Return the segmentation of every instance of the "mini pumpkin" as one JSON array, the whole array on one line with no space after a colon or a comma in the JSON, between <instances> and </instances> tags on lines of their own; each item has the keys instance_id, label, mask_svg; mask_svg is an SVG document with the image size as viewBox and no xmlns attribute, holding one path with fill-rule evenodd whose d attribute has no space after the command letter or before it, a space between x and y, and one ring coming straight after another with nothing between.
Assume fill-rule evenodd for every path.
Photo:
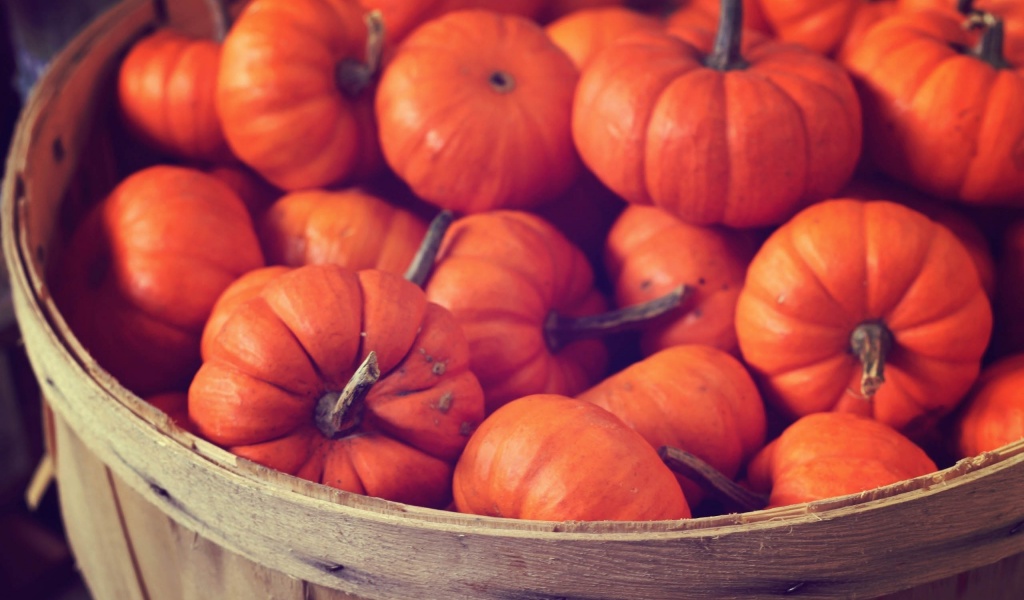
<instances>
[{"instance_id":1,"label":"mini pumpkin","mask_svg":"<svg viewBox=\"0 0 1024 600\"><path fill-rule=\"evenodd\" d=\"M411 33L423 24L451 12L470 9L482 9L532 18L536 16L541 7L547 4L547 0L358 0L366 9L380 11L387 30L388 44L393 47L398 45Z\"/></svg>"},{"instance_id":2,"label":"mini pumpkin","mask_svg":"<svg viewBox=\"0 0 1024 600\"><path fill-rule=\"evenodd\" d=\"M987 451L992 451L1011 443L1024 439L1024 354L1015 354L1003 357L983 370L974 388L964 404L962 411L957 414L954 424L954 444L958 458L975 456Z\"/></svg>"},{"instance_id":3,"label":"mini pumpkin","mask_svg":"<svg viewBox=\"0 0 1024 600\"><path fill-rule=\"evenodd\" d=\"M606 378L576 397L594 403L611 412L642 435L655 450L667 446L688 451L701 459L728 478L735 478L742 467L765 444L766 428L765 409L756 385L744 366L733 356L709 346L692 344L671 347L645 358ZM699 504L704 496L700 485L680 476L680 482L691 507Z\"/></svg>"},{"instance_id":4,"label":"mini pumpkin","mask_svg":"<svg viewBox=\"0 0 1024 600\"><path fill-rule=\"evenodd\" d=\"M579 163L570 132L570 112L578 72L569 57L553 43L538 24L523 17L482 10L467 10L448 13L421 26L402 43L382 74L376 100L381 146L388 165L421 199L440 207L466 214L501 208L526 208L536 206L563 194L579 176Z\"/></svg>"},{"instance_id":5,"label":"mini pumpkin","mask_svg":"<svg viewBox=\"0 0 1024 600\"><path fill-rule=\"evenodd\" d=\"M956 408L978 374L992 328L992 310L969 253L949 229L910 209L892 202L831 199L805 209L773 233L754 256L737 303L736 330L743 358L760 380L763 396L791 418L831 410L868 415L912 437L927 433L940 417Z\"/></svg>"},{"instance_id":6,"label":"mini pumpkin","mask_svg":"<svg viewBox=\"0 0 1024 600\"><path fill-rule=\"evenodd\" d=\"M452 469L470 434L483 417L483 397L479 384L469 368L468 346L458 324L447 310L427 301L420 288L396 275L376 270L353 271L334 265L312 265L248 279L218 310L230 311L224 317L214 312L204 350L204 360L189 389L189 414L199 434L241 456L280 471L347 491L439 509L450 503Z\"/></svg>"},{"instance_id":7,"label":"mini pumpkin","mask_svg":"<svg viewBox=\"0 0 1024 600\"><path fill-rule=\"evenodd\" d=\"M596 56L580 76L573 108L573 136L584 163L610 188L631 203L655 205L690 223L753 227L780 223L807 204L835 194L849 179L860 155L861 117L859 101L848 75L835 63L799 46L764 40L741 48L742 4L737 0L726 0L714 47L696 47L673 34L640 32L621 40Z\"/></svg>"},{"instance_id":8,"label":"mini pumpkin","mask_svg":"<svg viewBox=\"0 0 1024 600\"><path fill-rule=\"evenodd\" d=\"M572 60L578 69L583 69L595 54L618 38L638 30L661 30L664 26L660 20L651 15L617 5L605 7L584 9L569 13L549 23L545 28L548 35Z\"/></svg>"},{"instance_id":9,"label":"mini pumpkin","mask_svg":"<svg viewBox=\"0 0 1024 600\"><path fill-rule=\"evenodd\" d=\"M91 355L127 388L140 395L185 389L199 365L200 335L217 297L240 275L264 265L257 237L245 205L227 185L210 175L192 168L158 165L136 172L119 183L115 189L87 215L75 232L60 264L60 276L54 279L54 298L69 326Z\"/></svg>"},{"instance_id":10,"label":"mini pumpkin","mask_svg":"<svg viewBox=\"0 0 1024 600\"><path fill-rule=\"evenodd\" d=\"M788 427L755 456L748 467L747 480L753 490L770 494L768 508L809 502L863 492L937 471L937 466L923 450L906 437L887 425L858 415L839 413L819 413L802 417Z\"/></svg>"},{"instance_id":11,"label":"mini pumpkin","mask_svg":"<svg viewBox=\"0 0 1024 600\"><path fill-rule=\"evenodd\" d=\"M373 85L382 55L383 33L379 14L366 14L357 0L252 0L244 9L224 41L216 90L216 107L227 141L237 157L274 185L286 190L308 189L360 179L376 173L382 165L373 115Z\"/></svg>"},{"instance_id":12,"label":"mini pumpkin","mask_svg":"<svg viewBox=\"0 0 1024 600\"><path fill-rule=\"evenodd\" d=\"M489 416L473 434L456 467L453 485L455 507L459 512L517 519L560 521L569 520L623 520L634 521L679 519L691 516L689 506L676 478L643 437L609 412L592 403L557 395L538 394L516 399Z\"/></svg>"},{"instance_id":13,"label":"mini pumpkin","mask_svg":"<svg viewBox=\"0 0 1024 600\"><path fill-rule=\"evenodd\" d=\"M863 0L758 0L767 25L777 38L783 41L797 43L822 54L829 55L836 51L847 35L861 8L867 5L880 3Z\"/></svg>"}]
</instances>

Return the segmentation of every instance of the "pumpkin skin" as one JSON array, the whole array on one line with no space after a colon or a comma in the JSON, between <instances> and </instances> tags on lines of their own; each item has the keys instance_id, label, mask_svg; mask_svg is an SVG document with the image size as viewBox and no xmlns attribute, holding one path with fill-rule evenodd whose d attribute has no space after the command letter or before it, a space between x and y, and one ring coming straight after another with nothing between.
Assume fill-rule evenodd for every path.
<instances>
[{"instance_id":1,"label":"pumpkin skin","mask_svg":"<svg viewBox=\"0 0 1024 600\"><path fill-rule=\"evenodd\" d=\"M742 356L760 382L764 398L792 418L823 411L852 412L873 417L914 438L928 432L940 417L952 411L976 378L992 327L992 311L969 253L949 230L913 210L892 202L833 199L811 206L780 227L765 241L751 262L737 305L736 328ZM865 369L851 348L851 335L877 328L891 335L891 346L885 359L884 380L870 398L871 383L862 379Z\"/></svg>"},{"instance_id":2,"label":"pumpkin skin","mask_svg":"<svg viewBox=\"0 0 1024 600\"><path fill-rule=\"evenodd\" d=\"M546 0L359 0L366 10L381 10L386 29L386 36L389 45L397 46L413 31L426 22L451 12L475 8L532 18L536 16L541 7L546 4Z\"/></svg>"},{"instance_id":3,"label":"pumpkin skin","mask_svg":"<svg viewBox=\"0 0 1024 600\"><path fill-rule=\"evenodd\" d=\"M867 31L875 24L901 10L900 2L894 0L868 1L862 0L859 4L834 55L837 61L844 65L849 48L855 47L861 43Z\"/></svg>"},{"instance_id":4,"label":"pumpkin skin","mask_svg":"<svg viewBox=\"0 0 1024 600\"><path fill-rule=\"evenodd\" d=\"M954 440L958 458L976 456L982 452L991 451L1024 438L1024 355L1018 354L1004 357L984 369L955 421Z\"/></svg>"},{"instance_id":5,"label":"pumpkin skin","mask_svg":"<svg viewBox=\"0 0 1024 600\"><path fill-rule=\"evenodd\" d=\"M228 185L244 202L254 223L258 223L265 211L278 199L282 196L283 192L262 178L250 169L237 162L229 164L220 165L210 168L207 172Z\"/></svg>"},{"instance_id":6,"label":"pumpkin skin","mask_svg":"<svg viewBox=\"0 0 1024 600\"><path fill-rule=\"evenodd\" d=\"M542 204L565 192L579 176L580 167L570 132L570 112L578 73L569 57L551 41L539 25L523 17L479 10L451 12L420 27L404 41L382 74L376 99L381 145L387 164L420 198L436 206L467 214L501 208L528 208Z\"/></svg>"},{"instance_id":7,"label":"pumpkin skin","mask_svg":"<svg viewBox=\"0 0 1024 600\"><path fill-rule=\"evenodd\" d=\"M556 521L573 520L615 520L638 521L679 519L691 516L689 506L674 475L642 437L609 412L589 402L556 395L538 394L514 400L488 417L473 434L455 469L453 492L456 510L465 513L519 519Z\"/></svg>"},{"instance_id":8,"label":"pumpkin skin","mask_svg":"<svg viewBox=\"0 0 1024 600\"><path fill-rule=\"evenodd\" d=\"M779 40L796 43L822 54L831 54L838 48L850 29L861 6L868 3L863 0L759 0L764 18L770 29Z\"/></svg>"},{"instance_id":9,"label":"pumpkin skin","mask_svg":"<svg viewBox=\"0 0 1024 600\"><path fill-rule=\"evenodd\" d=\"M427 302L421 289L396 275L374 270L353 271L332 265L313 265L291 270L254 286L250 279L241 295L225 306L232 311L226 319L210 316L218 329L212 333L203 364L189 388L189 414L201 435L238 455L277 470L347 491L439 509L449 503L452 468L473 429L483 418L483 395L468 366L468 348L457 323L445 309ZM314 413L325 395L342 390L358 365L371 351L376 353L381 376L365 396L353 427L330 439L320 430Z\"/></svg>"},{"instance_id":10,"label":"pumpkin skin","mask_svg":"<svg viewBox=\"0 0 1024 600\"><path fill-rule=\"evenodd\" d=\"M85 217L70 241L54 285L55 299L70 328L92 356L123 385L141 396L172 390L184 390L199 364L200 335L216 299L231 282L244 273L263 266L263 256L245 205L224 183L196 169L163 165L150 167L127 177Z\"/></svg>"},{"instance_id":11,"label":"pumpkin skin","mask_svg":"<svg viewBox=\"0 0 1024 600\"><path fill-rule=\"evenodd\" d=\"M765 445L766 419L764 405L754 382L744 366L733 356L709 346L697 345L680 345L656 353L606 378L576 397L592 402L614 414L642 435L655 450L665 445L688 451L702 459L727 477L734 478L745 463ZM697 506L705 495L699 484L678 476L690 506Z\"/></svg>"},{"instance_id":12,"label":"pumpkin skin","mask_svg":"<svg viewBox=\"0 0 1024 600\"><path fill-rule=\"evenodd\" d=\"M1024 100L1024 76L1017 68L998 68L962 49L975 47L978 34L962 27L963 18L952 12L928 11L912 13L899 13L876 24L865 34L863 41L846 54L844 63L857 83L864 109L866 159L875 167L891 177L938 198L972 204L1018 206L1024 204L1024 112L1019 110Z\"/></svg>"},{"instance_id":13,"label":"pumpkin skin","mask_svg":"<svg viewBox=\"0 0 1024 600\"><path fill-rule=\"evenodd\" d=\"M287 191L320 187L370 176L382 167L373 115L373 90L339 86L337 69L366 60L367 30L363 9L356 0L254 0L243 9L223 43L216 93L216 106L227 141L236 155L271 183Z\"/></svg>"},{"instance_id":14,"label":"pumpkin skin","mask_svg":"<svg viewBox=\"0 0 1024 600\"><path fill-rule=\"evenodd\" d=\"M679 344L704 344L738 355L734 318L736 303L755 247L753 238L747 233L719 227L691 225L655 207L630 205L620 215L606 237L604 264L613 286L616 306L628 306L655 299L681 284L686 284L694 290L684 305L644 327L640 343L644 356Z\"/></svg>"},{"instance_id":15,"label":"pumpkin skin","mask_svg":"<svg viewBox=\"0 0 1024 600\"><path fill-rule=\"evenodd\" d=\"M748 483L757 492L770 492L768 508L814 501L867 491L937 471L937 467L924 451L909 439L885 424L856 415L844 413L818 413L803 417L786 428L781 435L762 449L748 465Z\"/></svg>"},{"instance_id":16,"label":"pumpkin skin","mask_svg":"<svg viewBox=\"0 0 1024 600\"><path fill-rule=\"evenodd\" d=\"M569 56L578 69L582 70L596 53L617 39L637 30L661 30L665 27L660 20L650 15L621 6L608 6L610 7L584 9L569 13L549 23L545 29L550 39Z\"/></svg>"},{"instance_id":17,"label":"pumpkin skin","mask_svg":"<svg viewBox=\"0 0 1024 600\"><path fill-rule=\"evenodd\" d=\"M334 264L355 270L378 269L402 275L411 262L427 230L427 221L416 215L358 187L338 191L312 190L289 193L276 202L264 215L260 223L259 233L268 264L299 266L307 264Z\"/></svg>"},{"instance_id":18,"label":"pumpkin skin","mask_svg":"<svg viewBox=\"0 0 1024 600\"><path fill-rule=\"evenodd\" d=\"M174 157L213 163L230 161L233 157L224 136L215 106L215 92L221 56L220 43L207 39L194 39L170 29L163 28L133 44L120 66L118 74L117 100L122 117L131 132L149 146Z\"/></svg>"},{"instance_id":19,"label":"pumpkin skin","mask_svg":"<svg viewBox=\"0 0 1024 600\"><path fill-rule=\"evenodd\" d=\"M1004 21L1006 35L1004 53L1008 62L1018 67L1024 66L1024 5L1016 0L977 0L971 4L974 10L991 13ZM956 2L951 2L947 0L897 0L902 11L925 10L938 10L956 14L960 19L965 17L956 12Z\"/></svg>"},{"instance_id":20,"label":"pumpkin skin","mask_svg":"<svg viewBox=\"0 0 1024 600\"><path fill-rule=\"evenodd\" d=\"M859 102L848 76L838 65L802 47L765 40L745 45L742 55L749 67L720 69L704 66L711 46L698 48L669 33L638 32L599 53L581 74L573 108L573 134L583 162L611 189L633 204L653 204L694 225L722 224L743 229L780 223L806 204L833 195L849 180L860 153L861 123Z\"/></svg>"},{"instance_id":21,"label":"pumpkin skin","mask_svg":"<svg viewBox=\"0 0 1024 600\"><path fill-rule=\"evenodd\" d=\"M469 341L471 367L484 389L488 415L507 402L526 395L544 393L572 396L592 385L604 375L608 364L608 350L602 340L586 339L569 342L553 350L546 338L546 324L552 312L571 317L596 314L606 310L606 302L594 285L593 274L585 256L552 225L536 215L519 211L494 211L457 218L444 236L432 273L424 288L428 299L450 310L462 327Z\"/></svg>"}]
</instances>

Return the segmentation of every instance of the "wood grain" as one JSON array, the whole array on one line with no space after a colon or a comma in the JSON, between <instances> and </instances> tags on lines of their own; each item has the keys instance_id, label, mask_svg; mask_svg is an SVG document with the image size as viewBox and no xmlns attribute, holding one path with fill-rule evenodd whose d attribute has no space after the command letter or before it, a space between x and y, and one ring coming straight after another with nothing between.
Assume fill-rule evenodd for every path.
<instances>
[{"instance_id":1,"label":"wood grain","mask_svg":"<svg viewBox=\"0 0 1024 600\"><path fill-rule=\"evenodd\" d=\"M412 599L510 599L575 598L579 599L770 598L785 595L811 598L913 597L991 598L992 589L1024 594L1020 574L1024 539L1024 441L966 461L937 474L854 495L811 504L718 517L654 523L532 522L476 517L408 506L332 490L250 464L173 426L164 415L124 389L89 357L53 306L42 275L54 247L57 216L97 111L109 94L110 74L125 46L155 22L157 11L152 3L126 0L93 24L63 52L37 90L19 124L3 185L2 238L17 314L29 357L57 422L57 470L62 506L82 569L97 598L177 598L228 597Z\"/></svg>"}]
</instances>

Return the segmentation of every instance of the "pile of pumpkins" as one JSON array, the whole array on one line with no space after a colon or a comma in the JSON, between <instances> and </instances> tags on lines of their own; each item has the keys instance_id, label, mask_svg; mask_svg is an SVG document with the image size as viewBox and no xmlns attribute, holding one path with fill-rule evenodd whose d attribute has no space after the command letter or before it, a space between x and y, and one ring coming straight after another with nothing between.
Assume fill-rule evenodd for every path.
<instances>
[{"instance_id":1,"label":"pile of pumpkins","mask_svg":"<svg viewBox=\"0 0 1024 600\"><path fill-rule=\"evenodd\" d=\"M216 39L196 39L164 26L135 41L119 65L114 120L125 135L108 139L116 157L82 206L51 281L61 314L88 352L127 389L166 411L177 425L246 459L342 490L427 507L506 518L556 520L663 520L784 505L860 492L921 475L1024 437L1024 218L1024 8L1017 0L694 0L683 2L592 0L251 0L229 9L210 1L221 30Z\"/></svg>"}]
</instances>

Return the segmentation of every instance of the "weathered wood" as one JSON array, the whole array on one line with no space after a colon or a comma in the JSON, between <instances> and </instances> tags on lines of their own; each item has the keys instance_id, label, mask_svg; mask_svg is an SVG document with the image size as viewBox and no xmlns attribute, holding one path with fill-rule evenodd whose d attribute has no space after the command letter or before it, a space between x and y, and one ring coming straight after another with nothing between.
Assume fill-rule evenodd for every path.
<instances>
[{"instance_id":1,"label":"weathered wood","mask_svg":"<svg viewBox=\"0 0 1024 600\"><path fill-rule=\"evenodd\" d=\"M61 501L75 553L97 598L181 598L222 597L442 599L568 598L617 599L821 597L852 598L896 594L895 598L993 598L992 589L1020 596L1024 535L1024 441L963 462L943 472L861 494L804 505L718 517L654 523L552 523L476 517L409 506L346 493L306 482L248 463L173 426L166 416L124 389L91 359L64 323L47 292L44 274L55 244L58 213L96 114L109 93L114 64L127 44L156 21L158 12L150 2L127 0L93 24L56 61L22 115L3 184L2 237L17 314L29 357L57 423L57 470Z\"/></svg>"}]
</instances>

